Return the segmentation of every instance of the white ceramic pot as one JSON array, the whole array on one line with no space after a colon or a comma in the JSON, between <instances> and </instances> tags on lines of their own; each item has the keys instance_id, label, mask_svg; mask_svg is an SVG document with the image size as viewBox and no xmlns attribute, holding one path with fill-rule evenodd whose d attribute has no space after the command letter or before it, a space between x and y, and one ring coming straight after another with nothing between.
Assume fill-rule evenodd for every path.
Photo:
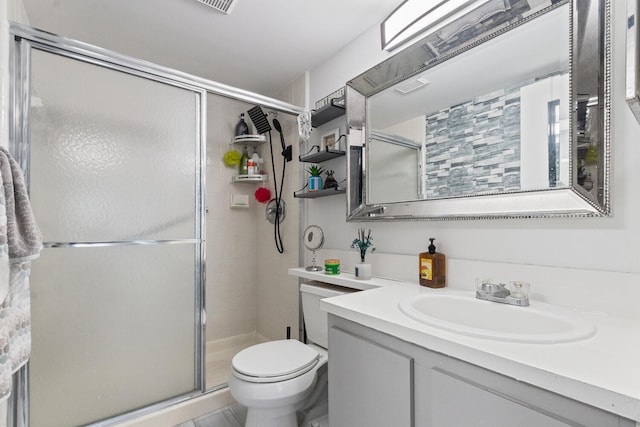
<instances>
[{"instance_id":1,"label":"white ceramic pot","mask_svg":"<svg viewBox=\"0 0 640 427\"><path fill-rule=\"evenodd\" d=\"M360 263L355 265L355 275L356 279L363 280L367 280L371 279L371 273L372 271L371 264L364 263Z\"/></svg>"}]
</instances>

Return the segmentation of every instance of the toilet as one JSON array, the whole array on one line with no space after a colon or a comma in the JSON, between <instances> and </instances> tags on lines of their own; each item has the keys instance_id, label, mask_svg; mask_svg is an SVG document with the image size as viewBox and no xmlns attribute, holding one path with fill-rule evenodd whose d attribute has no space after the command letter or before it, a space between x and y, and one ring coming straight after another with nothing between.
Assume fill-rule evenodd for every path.
<instances>
[{"instance_id":1,"label":"toilet","mask_svg":"<svg viewBox=\"0 0 640 427\"><path fill-rule=\"evenodd\" d=\"M320 299L345 294L353 290L318 283L310 284L306 283L300 285L303 312L308 344L293 339L272 341L252 346L237 353L232 360L232 370L229 380L229 389L236 401L248 408L245 427L298 427L297 411L309 405L322 389L326 387L327 375L318 375L319 369L326 365L328 360L328 345L327 314L320 309Z\"/></svg>"}]
</instances>

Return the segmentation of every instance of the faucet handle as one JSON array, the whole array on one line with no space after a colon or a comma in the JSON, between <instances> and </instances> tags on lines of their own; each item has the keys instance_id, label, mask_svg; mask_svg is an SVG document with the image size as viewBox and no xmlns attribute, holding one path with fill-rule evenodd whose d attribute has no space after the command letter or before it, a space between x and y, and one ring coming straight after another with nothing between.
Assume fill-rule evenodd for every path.
<instances>
[{"instance_id":1,"label":"faucet handle","mask_svg":"<svg viewBox=\"0 0 640 427\"><path fill-rule=\"evenodd\" d=\"M492 279L478 278L476 280L476 292L479 292L488 295L502 298L507 297L510 293L505 284L501 283L492 283Z\"/></svg>"},{"instance_id":2,"label":"faucet handle","mask_svg":"<svg viewBox=\"0 0 640 427\"><path fill-rule=\"evenodd\" d=\"M530 290L530 284L525 282L519 281L513 281L509 283L509 287L512 297L516 298L527 299L529 298Z\"/></svg>"},{"instance_id":3,"label":"faucet handle","mask_svg":"<svg viewBox=\"0 0 640 427\"><path fill-rule=\"evenodd\" d=\"M493 286L492 281L492 279L488 278L483 278L477 277L476 280L476 290L479 291L484 292L488 292L491 287Z\"/></svg>"}]
</instances>

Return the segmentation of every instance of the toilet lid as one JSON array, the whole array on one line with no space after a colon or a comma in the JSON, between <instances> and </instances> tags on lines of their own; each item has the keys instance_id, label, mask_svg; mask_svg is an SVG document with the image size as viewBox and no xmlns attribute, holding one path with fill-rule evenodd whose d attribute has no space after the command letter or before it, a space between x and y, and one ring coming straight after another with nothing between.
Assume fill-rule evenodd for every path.
<instances>
[{"instance_id":1,"label":"toilet lid","mask_svg":"<svg viewBox=\"0 0 640 427\"><path fill-rule=\"evenodd\" d=\"M294 339L287 340L278 340L255 345L241 351L234 356L232 360L232 365L235 371L239 373L250 377L267 378L289 376L300 371L307 371L313 367L317 362L319 358L319 353L312 348Z\"/></svg>"}]
</instances>

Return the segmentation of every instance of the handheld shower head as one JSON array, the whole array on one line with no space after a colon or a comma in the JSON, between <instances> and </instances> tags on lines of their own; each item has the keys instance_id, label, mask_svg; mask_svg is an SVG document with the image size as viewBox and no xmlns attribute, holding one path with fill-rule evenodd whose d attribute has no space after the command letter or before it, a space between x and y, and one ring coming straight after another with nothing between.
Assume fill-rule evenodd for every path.
<instances>
[{"instance_id":1,"label":"handheld shower head","mask_svg":"<svg viewBox=\"0 0 640 427\"><path fill-rule=\"evenodd\" d=\"M282 148L283 150L285 149L285 145L282 128L280 123L275 117L272 122L273 122L273 127L279 132L281 141Z\"/></svg>"},{"instance_id":2,"label":"handheld shower head","mask_svg":"<svg viewBox=\"0 0 640 427\"><path fill-rule=\"evenodd\" d=\"M273 122L273 127L279 132L282 149L282 155L286 160L288 162L292 160L292 145L286 146L285 142L282 128L280 123L275 117L272 122Z\"/></svg>"},{"instance_id":3,"label":"handheld shower head","mask_svg":"<svg viewBox=\"0 0 640 427\"><path fill-rule=\"evenodd\" d=\"M267 119L266 115L263 111L260 106L255 106L247 111L247 112L256 129L259 134L263 134L270 131L272 129Z\"/></svg>"}]
</instances>

